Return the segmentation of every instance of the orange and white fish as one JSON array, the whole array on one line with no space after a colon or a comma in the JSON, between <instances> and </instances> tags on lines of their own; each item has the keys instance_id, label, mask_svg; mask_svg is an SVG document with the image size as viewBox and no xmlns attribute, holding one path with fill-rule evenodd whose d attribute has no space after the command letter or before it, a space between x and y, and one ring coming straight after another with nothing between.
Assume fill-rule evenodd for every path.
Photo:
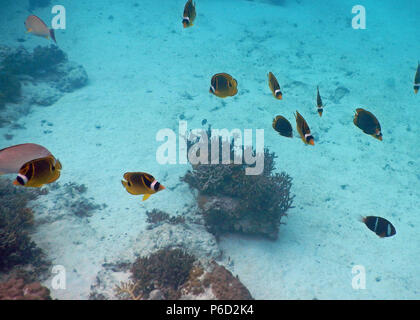
<instances>
[{"instance_id":1,"label":"orange and white fish","mask_svg":"<svg viewBox=\"0 0 420 320\"><path fill-rule=\"evenodd\" d=\"M123 177L126 180L121 180L122 184L129 193L135 195L143 195L143 201L147 200L150 196L152 194L156 193L165 189L165 187L158 182L153 176L147 173L143 172L126 172Z\"/></svg>"},{"instance_id":2,"label":"orange and white fish","mask_svg":"<svg viewBox=\"0 0 420 320\"><path fill-rule=\"evenodd\" d=\"M314 138L311 133L310 129L306 121L298 111L297 110L295 116L296 120L297 130L300 135L302 140L305 144L314 146Z\"/></svg>"},{"instance_id":3,"label":"orange and white fish","mask_svg":"<svg viewBox=\"0 0 420 320\"><path fill-rule=\"evenodd\" d=\"M38 36L48 39L51 37L56 44L55 34L53 29L48 28L46 24L38 17L34 15L29 15L31 16L28 16L24 23L28 33Z\"/></svg>"},{"instance_id":4,"label":"orange and white fish","mask_svg":"<svg viewBox=\"0 0 420 320\"><path fill-rule=\"evenodd\" d=\"M224 98L236 95L238 91L237 86L238 84L236 79L235 79L230 75L226 73L220 73L213 75L213 76L211 80L211 85L209 91L211 93L221 98Z\"/></svg>"},{"instance_id":5,"label":"orange and white fish","mask_svg":"<svg viewBox=\"0 0 420 320\"><path fill-rule=\"evenodd\" d=\"M272 72L269 72L268 76L268 80L269 86L271 90L274 97L279 100L282 100L282 93L280 89L280 86L276 78Z\"/></svg>"},{"instance_id":6,"label":"orange and white fish","mask_svg":"<svg viewBox=\"0 0 420 320\"><path fill-rule=\"evenodd\" d=\"M183 22L183 27L186 28L193 26L194 21L196 17L196 13L195 4L192 0L188 0L184 8L183 17L182 24Z\"/></svg>"},{"instance_id":7,"label":"orange and white fish","mask_svg":"<svg viewBox=\"0 0 420 320\"><path fill-rule=\"evenodd\" d=\"M21 168L13 184L17 186L29 187L33 187L38 188L43 186L43 185L52 183L56 181L60 176L60 171L62 168L60 161L54 158L55 157L51 155L46 157L32 160L24 164Z\"/></svg>"}]
</instances>

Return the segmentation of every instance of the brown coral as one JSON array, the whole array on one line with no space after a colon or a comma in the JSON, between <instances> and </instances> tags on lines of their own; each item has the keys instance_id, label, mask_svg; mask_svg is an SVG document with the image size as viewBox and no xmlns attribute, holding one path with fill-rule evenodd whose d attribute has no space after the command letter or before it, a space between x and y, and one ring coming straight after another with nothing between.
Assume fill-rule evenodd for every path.
<instances>
[{"instance_id":1,"label":"brown coral","mask_svg":"<svg viewBox=\"0 0 420 320\"><path fill-rule=\"evenodd\" d=\"M134 296L148 296L150 292L156 289L161 290L167 299L175 299L179 298L178 288L188 279L195 257L178 248L164 248L154 253L147 257L140 257L136 260L131 269L133 282L136 284L132 292Z\"/></svg>"},{"instance_id":2,"label":"brown coral","mask_svg":"<svg viewBox=\"0 0 420 320\"><path fill-rule=\"evenodd\" d=\"M218 300L249 300L253 299L250 293L246 287L238 280L240 279L234 277L231 272L224 267L215 263L213 271L206 274L203 280L204 284L211 287L213 293Z\"/></svg>"},{"instance_id":3,"label":"brown coral","mask_svg":"<svg viewBox=\"0 0 420 320\"><path fill-rule=\"evenodd\" d=\"M211 293L207 293L204 297L208 299L216 298L218 300L249 300L253 299L247 288L242 284L238 278L233 276L231 272L224 267L214 262L211 264L211 271L205 271L201 265L197 265L191 270L189 280L181 287L181 293L188 298L201 295L210 289Z\"/></svg>"},{"instance_id":4,"label":"brown coral","mask_svg":"<svg viewBox=\"0 0 420 320\"><path fill-rule=\"evenodd\" d=\"M276 155L265 148L264 153L264 169L261 175L246 175L246 165L233 163L227 164L198 164L192 165L192 170L187 172L181 180L188 183L191 188L198 190L198 204L200 209L199 213L203 215L207 229L216 236L229 232L238 232L251 235L261 235L273 239L277 239L278 231L282 217L286 215L287 210L292 207L293 197L290 193L292 178L285 173L274 173ZM235 155L232 142L230 146L231 160ZM219 155L222 154L222 146L226 141L219 144ZM210 126L207 135L212 141ZM191 149L191 143L187 146ZM211 151L209 156L211 160Z\"/></svg>"},{"instance_id":5,"label":"brown coral","mask_svg":"<svg viewBox=\"0 0 420 320\"><path fill-rule=\"evenodd\" d=\"M31 209L26 207L30 201L35 199L40 195L44 193L42 190L30 190L22 188L18 188L14 187L11 181L6 179L1 178L0 183L0 271L7 271L15 266L30 263L39 268L45 261L42 260L42 252L30 238L28 232L33 224L33 213Z\"/></svg>"},{"instance_id":6,"label":"brown coral","mask_svg":"<svg viewBox=\"0 0 420 320\"><path fill-rule=\"evenodd\" d=\"M43 286L39 282L35 282L26 284L24 280L20 278L19 279L13 278L8 281L0 284L0 300L50 300L51 298L49 289Z\"/></svg>"}]
</instances>

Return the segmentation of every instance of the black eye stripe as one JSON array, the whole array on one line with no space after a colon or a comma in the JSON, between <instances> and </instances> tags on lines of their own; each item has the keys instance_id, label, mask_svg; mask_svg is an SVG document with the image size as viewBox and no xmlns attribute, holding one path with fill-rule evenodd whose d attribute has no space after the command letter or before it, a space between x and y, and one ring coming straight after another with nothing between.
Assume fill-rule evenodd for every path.
<instances>
[{"instance_id":1,"label":"black eye stripe","mask_svg":"<svg viewBox=\"0 0 420 320\"><path fill-rule=\"evenodd\" d=\"M23 179L19 176L17 178L18 183L23 186L24 184L25 186L25 183Z\"/></svg>"},{"instance_id":2,"label":"black eye stripe","mask_svg":"<svg viewBox=\"0 0 420 320\"><path fill-rule=\"evenodd\" d=\"M34 171L34 165L33 163L28 166L28 170L25 174L25 175L28 179L29 180L33 177L35 169Z\"/></svg>"}]
</instances>

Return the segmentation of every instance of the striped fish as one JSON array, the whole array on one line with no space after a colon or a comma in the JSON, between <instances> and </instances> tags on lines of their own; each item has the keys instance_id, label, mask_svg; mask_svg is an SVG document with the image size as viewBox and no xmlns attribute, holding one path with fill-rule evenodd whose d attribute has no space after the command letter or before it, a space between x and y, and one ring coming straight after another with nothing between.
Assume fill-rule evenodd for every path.
<instances>
[{"instance_id":1,"label":"striped fish","mask_svg":"<svg viewBox=\"0 0 420 320\"><path fill-rule=\"evenodd\" d=\"M383 218L374 216L368 216L362 218L362 222L372 231L376 233L379 237L383 238L384 237L390 237L396 234L396 230L394 226L387 220Z\"/></svg>"}]
</instances>

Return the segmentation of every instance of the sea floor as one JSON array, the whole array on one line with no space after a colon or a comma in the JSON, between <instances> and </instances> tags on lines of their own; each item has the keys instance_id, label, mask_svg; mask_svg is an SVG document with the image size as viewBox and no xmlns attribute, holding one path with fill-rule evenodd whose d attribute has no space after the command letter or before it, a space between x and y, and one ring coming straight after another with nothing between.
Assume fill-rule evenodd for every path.
<instances>
[{"instance_id":1,"label":"sea floor","mask_svg":"<svg viewBox=\"0 0 420 320\"><path fill-rule=\"evenodd\" d=\"M31 113L18 121L25 129L0 128L0 134L14 134L11 141L2 140L1 147L27 142L43 144L64 163L60 183L73 182L85 185L93 202L107 206L86 219L65 215L60 219L47 219L55 209L57 193L52 192L38 204L39 227L33 237L54 263L65 266L67 273L67 290L52 290L53 298L86 299L104 260L111 261L132 248L134 239L140 239L146 227L146 211L155 208L179 215L194 201L194 194L179 179L190 167L186 165L161 165L156 162L156 150L160 144L155 137L160 129L169 128L177 132L179 120L188 120L188 128L201 128L203 118L215 128L265 129L265 146L278 155L277 168L293 177L294 208L289 211L276 242L233 235L222 237L219 246L233 262L229 267L258 299L420 299L420 248L418 239L420 188L418 133L420 129L419 97L413 94L412 83L419 56L417 36L419 9L408 1L402 1L398 9L383 3L379 6L375 1L360 1L367 8L367 30L351 29L352 1L287 1L281 6L265 1L197 1L197 20L193 28L183 29L180 21L184 1L63 1L67 14L67 29L55 32L58 44L71 59L84 66L89 76L88 86L66 95L50 107L33 106ZM46 40L25 35L22 24L28 14L26 0L1 5L10 19L0 21L2 44L18 46L17 38L24 38L26 48L49 44ZM126 192L119 182L126 171L145 171L151 173L168 188L144 202ZM293 124L296 109L305 117L315 137L315 147L304 145L295 130L293 139L282 138L270 128L273 117L281 113ZM373 112L381 123L384 138L382 143L363 133L352 124L353 113L359 106ZM233 98L219 99L208 92L211 75L225 71L238 80L239 94ZM367 215L377 215L391 220L397 230L395 237L380 239L357 219ZM276 74L283 90L283 101L274 100L267 85L266 75L270 71ZM366 288L358 290L352 288L353 266L363 266L366 272ZM324 115L320 119L315 108L317 84L326 105ZM51 14L47 8L34 13L47 19ZM46 134L43 119L53 124Z\"/></svg>"}]
</instances>

